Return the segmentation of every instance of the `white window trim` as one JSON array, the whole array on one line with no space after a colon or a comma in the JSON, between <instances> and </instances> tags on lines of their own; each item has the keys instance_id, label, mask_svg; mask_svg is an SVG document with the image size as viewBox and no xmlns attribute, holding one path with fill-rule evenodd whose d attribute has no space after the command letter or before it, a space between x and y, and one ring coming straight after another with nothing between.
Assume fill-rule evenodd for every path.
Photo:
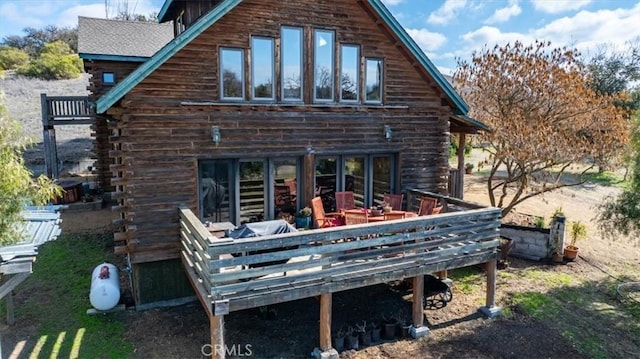
<instances>
[{"instance_id":1,"label":"white window trim","mask_svg":"<svg viewBox=\"0 0 640 359\"><path fill-rule=\"evenodd\" d=\"M345 103L358 103L360 99L360 69L361 59L360 46L356 44L341 44L340 59L340 73L339 80L340 78L339 89L339 94L340 102ZM349 47L356 48L357 55L356 56L357 60L356 67L356 78L354 81L356 85L356 100L342 99L342 85L343 63L343 47Z\"/></svg>"},{"instance_id":2,"label":"white window trim","mask_svg":"<svg viewBox=\"0 0 640 359\"><path fill-rule=\"evenodd\" d=\"M335 96L335 76L336 72L335 65L335 31L331 30L321 29L314 29L313 44L314 55L313 58L313 72L314 76L313 81L313 102L319 103L334 102ZM316 34L319 32L323 32L332 33L331 66L331 99L318 99L316 91L317 90L316 81L317 70L316 67L316 57L317 53L316 46Z\"/></svg>"},{"instance_id":3,"label":"white window trim","mask_svg":"<svg viewBox=\"0 0 640 359\"><path fill-rule=\"evenodd\" d=\"M244 101L245 99L245 68L244 49L240 48L228 47L221 47L219 51L219 77L220 98L221 100ZM224 97L224 85L223 72L224 66L222 53L225 51L236 51L240 52L241 56L241 69L240 73L241 77L240 81L241 83L241 97Z\"/></svg>"},{"instance_id":4,"label":"white window trim","mask_svg":"<svg viewBox=\"0 0 640 359\"><path fill-rule=\"evenodd\" d=\"M280 34L281 42L280 50L281 48L280 61L281 69L280 74L281 94L281 98L283 102L302 102L304 94L304 30L302 27L286 26L282 26ZM284 29L288 29L297 30L300 32L300 41L299 45L300 49L300 74L299 72L300 80L300 98L285 98L285 89L284 85L285 81L284 75L285 76L283 56L282 50L284 47L282 40L284 38L282 35Z\"/></svg>"},{"instance_id":5,"label":"white window trim","mask_svg":"<svg viewBox=\"0 0 640 359\"><path fill-rule=\"evenodd\" d=\"M258 36L251 36L251 57L252 55L251 64L251 96L252 100L257 101L271 101L271 102L275 100L275 43L274 39L270 37ZM255 97L255 82L256 76L255 65L256 63L254 58L255 54L253 47L253 39L268 40L271 42L271 62L271 97Z\"/></svg>"}]
</instances>

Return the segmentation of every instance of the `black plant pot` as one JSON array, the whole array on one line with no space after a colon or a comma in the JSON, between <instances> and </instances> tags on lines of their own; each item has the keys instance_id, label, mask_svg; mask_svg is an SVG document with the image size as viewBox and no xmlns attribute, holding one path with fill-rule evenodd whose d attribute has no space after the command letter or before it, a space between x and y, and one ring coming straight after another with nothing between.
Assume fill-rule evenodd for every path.
<instances>
[{"instance_id":1,"label":"black plant pot","mask_svg":"<svg viewBox=\"0 0 640 359\"><path fill-rule=\"evenodd\" d=\"M345 341L346 337L336 337L334 340L334 349L339 352L340 352L344 351L345 347Z\"/></svg>"},{"instance_id":2,"label":"black plant pot","mask_svg":"<svg viewBox=\"0 0 640 359\"><path fill-rule=\"evenodd\" d=\"M364 332L360 332L359 335L359 344L362 346L367 346L371 345L372 338L371 333L371 331L368 331Z\"/></svg>"},{"instance_id":3,"label":"black plant pot","mask_svg":"<svg viewBox=\"0 0 640 359\"><path fill-rule=\"evenodd\" d=\"M372 343L376 343L380 342L381 338L381 328L377 327L379 328L373 328L371 331L371 341Z\"/></svg>"},{"instance_id":4,"label":"black plant pot","mask_svg":"<svg viewBox=\"0 0 640 359\"><path fill-rule=\"evenodd\" d=\"M395 339L396 335L396 329L397 323L395 322L391 322L393 323L384 323L382 329L384 338L387 339Z\"/></svg>"},{"instance_id":5,"label":"black plant pot","mask_svg":"<svg viewBox=\"0 0 640 359\"><path fill-rule=\"evenodd\" d=\"M357 334L353 335L351 335L347 336L347 340L346 347L349 349L355 349L355 350L359 349L359 338Z\"/></svg>"}]
</instances>

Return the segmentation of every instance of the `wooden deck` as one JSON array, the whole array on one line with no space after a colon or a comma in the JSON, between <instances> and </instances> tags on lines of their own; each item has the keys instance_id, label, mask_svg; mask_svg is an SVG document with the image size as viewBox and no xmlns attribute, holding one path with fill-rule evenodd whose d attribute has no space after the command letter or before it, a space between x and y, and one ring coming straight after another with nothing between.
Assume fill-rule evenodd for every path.
<instances>
[{"instance_id":1,"label":"wooden deck","mask_svg":"<svg viewBox=\"0 0 640 359\"><path fill-rule=\"evenodd\" d=\"M495 260L499 243L500 209L485 208L448 197L440 197L447 201L449 213L375 223L312 230L246 239L215 238L189 209L180 209L182 253L184 267L195 290L211 321L212 345L224 345L222 318L229 312L321 295L321 322L320 349L327 350L331 349L330 320L331 293L406 278L414 278L414 307L413 328L423 327L422 302L422 279L425 274L483 263L489 263L486 309L494 307L495 273ZM407 202L409 210L422 192L410 191Z\"/></svg>"}]
</instances>

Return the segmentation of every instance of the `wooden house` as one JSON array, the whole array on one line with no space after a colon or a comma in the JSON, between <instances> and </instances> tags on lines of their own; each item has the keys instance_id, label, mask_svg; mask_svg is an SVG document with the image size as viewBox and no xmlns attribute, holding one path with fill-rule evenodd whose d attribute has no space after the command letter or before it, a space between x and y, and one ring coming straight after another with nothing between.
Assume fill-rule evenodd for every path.
<instances>
[{"instance_id":1,"label":"wooden house","mask_svg":"<svg viewBox=\"0 0 640 359\"><path fill-rule=\"evenodd\" d=\"M451 133L471 134L488 127L467 117L467 105L379 0L229 0L187 1L167 0L159 13L160 23L173 23L172 39L150 54L102 53L99 47L88 52L79 47L87 69L93 76L90 87L96 103L96 136L102 169L110 173L108 180L120 217L114 237L117 252L128 256L131 264L135 302L140 308L179 301L194 296L180 259L181 207L189 208L199 221L241 223L273 219L291 214L317 196L321 196L327 211L332 210L332 192L354 190L358 205L368 207L380 202L384 193L399 193L414 189L447 195L450 175L448 156ZM82 46L84 26L95 26L105 20L80 18L80 42ZM144 25L165 29L164 25Z\"/></svg>"}]
</instances>

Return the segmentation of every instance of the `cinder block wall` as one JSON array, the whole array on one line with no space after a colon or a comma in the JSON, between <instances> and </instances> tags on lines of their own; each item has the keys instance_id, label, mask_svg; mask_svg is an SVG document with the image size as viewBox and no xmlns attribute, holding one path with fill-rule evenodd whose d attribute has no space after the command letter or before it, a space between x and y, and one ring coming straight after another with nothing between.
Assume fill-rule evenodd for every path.
<instances>
[{"instance_id":1,"label":"cinder block wall","mask_svg":"<svg viewBox=\"0 0 640 359\"><path fill-rule=\"evenodd\" d=\"M503 224L501 227L501 236L513 239L514 246L509 255L537 261L544 259L549 258L552 250L552 245L551 230L547 228L543 229Z\"/></svg>"}]
</instances>

